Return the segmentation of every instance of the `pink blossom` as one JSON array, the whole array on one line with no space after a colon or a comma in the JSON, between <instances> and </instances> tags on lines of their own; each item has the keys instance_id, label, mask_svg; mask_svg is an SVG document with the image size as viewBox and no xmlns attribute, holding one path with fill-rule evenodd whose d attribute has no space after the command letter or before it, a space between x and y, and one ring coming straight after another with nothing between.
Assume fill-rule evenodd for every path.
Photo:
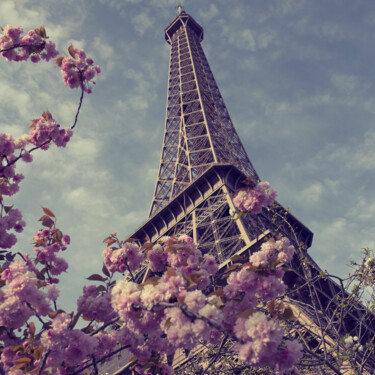
<instances>
[{"instance_id":1,"label":"pink blossom","mask_svg":"<svg viewBox=\"0 0 375 375\"><path fill-rule=\"evenodd\" d=\"M55 301L56 301L59 295L59 289L55 286L57 285L53 284L47 286L47 295L50 300Z\"/></svg>"},{"instance_id":2,"label":"pink blossom","mask_svg":"<svg viewBox=\"0 0 375 375\"><path fill-rule=\"evenodd\" d=\"M81 312L85 317L90 319L104 322L108 322L116 316L111 305L111 295L108 293L100 294L95 286L83 287L83 296L79 297L77 304L77 310Z\"/></svg>"},{"instance_id":3,"label":"pink blossom","mask_svg":"<svg viewBox=\"0 0 375 375\"><path fill-rule=\"evenodd\" d=\"M68 269L68 263L63 258L55 257L52 262L51 266L50 267L50 271L52 275L58 275L64 272Z\"/></svg>"},{"instance_id":4,"label":"pink blossom","mask_svg":"<svg viewBox=\"0 0 375 375\"><path fill-rule=\"evenodd\" d=\"M15 44L19 43L20 39L20 34L21 36L23 32L23 28L20 26L13 26L7 25L7 26L3 28L3 32L4 36L5 36L11 40L13 44Z\"/></svg>"},{"instance_id":5,"label":"pink blossom","mask_svg":"<svg viewBox=\"0 0 375 375\"><path fill-rule=\"evenodd\" d=\"M22 159L23 161L28 163L31 162L32 162L33 158L31 154L32 153L30 153L26 151L26 153L25 151L22 155Z\"/></svg>"},{"instance_id":6,"label":"pink blossom","mask_svg":"<svg viewBox=\"0 0 375 375\"><path fill-rule=\"evenodd\" d=\"M246 212L250 211L255 214L259 214L262 210L263 207L267 207L271 206L276 196L276 192L271 189L268 182L261 182L252 189L241 190L237 193L233 199L234 205L241 211Z\"/></svg>"},{"instance_id":7,"label":"pink blossom","mask_svg":"<svg viewBox=\"0 0 375 375\"><path fill-rule=\"evenodd\" d=\"M164 270L167 263L167 255L164 251L163 247L159 244L157 244L153 246L153 248L147 253L147 257L150 263L149 262L150 269L154 272L160 272Z\"/></svg>"},{"instance_id":8,"label":"pink blossom","mask_svg":"<svg viewBox=\"0 0 375 375\"><path fill-rule=\"evenodd\" d=\"M48 61L53 58L57 57L59 53L56 49L55 44L51 42L47 42L46 44L45 42L45 52L41 53L41 58L45 60L46 61Z\"/></svg>"},{"instance_id":9,"label":"pink blossom","mask_svg":"<svg viewBox=\"0 0 375 375\"><path fill-rule=\"evenodd\" d=\"M214 305L206 304L204 307L199 310L199 314L205 317L211 321L212 322L218 325L222 322L223 318L223 315L221 311Z\"/></svg>"},{"instance_id":10,"label":"pink blossom","mask_svg":"<svg viewBox=\"0 0 375 375\"><path fill-rule=\"evenodd\" d=\"M239 358L250 365L255 365L259 366L268 365L273 365L274 352L275 354L280 344L283 336L283 330L277 322L273 320L268 320L264 314L260 312L256 312L245 321L245 332L251 341L244 344L236 344L235 348L239 354Z\"/></svg>"},{"instance_id":11,"label":"pink blossom","mask_svg":"<svg viewBox=\"0 0 375 375\"><path fill-rule=\"evenodd\" d=\"M217 272L218 268L218 266L214 257L214 256L207 254L205 254L203 258L203 263L201 266L201 268L207 271L209 275L213 275Z\"/></svg>"},{"instance_id":12,"label":"pink blossom","mask_svg":"<svg viewBox=\"0 0 375 375\"><path fill-rule=\"evenodd\" d=\"M41 60L40 59L39 55L34 55L32 56L31 56L30 60L32 61L30 62L37 63Z\"/></svg>"},{"instance_id":13,"label":"pink blossom","mask_svg":"<svg viewBox=\"0 0 375 375\"><path fill-rule=\"evenodd\" d=\"M90 58L86 59L86 52L80 49L75 49L72 51L74 57L66 57L62 58L61 62L58 64L62 73L62 77L65 85L71 88L75 88L82 87L85 92L91 93L92 89L88 84L96 75L100 73L100 67L97 66L93 67L93 60Z\"/></svg>"},{"instance_id":14,"label":"pink blossom","mask_svg":"<svg viewBox=\"0 0 375 375\"><path fill-rule=\"evenodd\" d=\"M197 313L198 311L204 307L206 300L206 298L203 293L199 290L194 290L196 291L187 292L186 296L185 297L184 302L190 310Z\"/></svg>"},{"instance_id":15,"label":"pink blossom","mask_svg":"<svg viewBox=\"0 0 375 375\"><path fill-rule=\"evenodd\" d=\"M141 292L137 283L127 282L123 280L118 280L111 293L112 297L111 302L113 309L117 312L121 319L125 320L129 317L133 317L134 313L132 305L140 305L141 301Z\"/></svg>"},{"instance_id":16,"label":"pink blossom","mask_svg":"<svg viewBox=\"0 0 375 375\"><path fill-rule=\"evenodd\" d=\"M132 271L136 270L144 259L144 255L140 251L139 246L133 243L125 243L123 247L119 249L112 250L111 248L107 248L103 251L102 255L104 260L105 265L109 267L110 272L119 272L124 273L128 268Z\"/></svg>"},{"instance_id":17,"label":"pink blossom","mask_svg":"<svg viewBox=\"0 0 375 375\"><path fill-rule=\"evenodd\" d=\"M292 368L301 358L303 353L302 354L303 345L296 341L287 341L286 348L278 352L275 359L276 365L276 370L287 370Z\"/></svg>"}]
</instances>

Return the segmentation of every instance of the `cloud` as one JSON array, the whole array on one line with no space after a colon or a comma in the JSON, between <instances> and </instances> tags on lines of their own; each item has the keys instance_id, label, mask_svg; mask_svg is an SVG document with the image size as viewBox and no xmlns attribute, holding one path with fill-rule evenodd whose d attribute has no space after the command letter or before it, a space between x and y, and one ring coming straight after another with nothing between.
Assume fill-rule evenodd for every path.
<instances>
[{"instance_id":1,"label":"cloud","mask_svg":"<svg viewBox=\"0 0 375 375\"><path fill-rule=\"evenodd\" d=\"M44 23L47 18L47 14L45 10L41 6L36 8L30 9L28 6L29 1L22 1L24 0L17 1L17 5L13 0L2 0L0 3L0 25L4 26L9 25L19 25L23 26L25 31L31 28L39 27L41 25L34 25L32 21L36 18L40 19L40 22Z\"/></svg>"},{"instance_id":2,"label":"cloud","mask_svg":"<svg viewBox=\"0 0 375 375\"><path fill-rule=\"evenodd\" d=\"M369 197L359 196L358 199L357 204L349 210L348 215L351 219L353 219L358 220L362 222L366 225L370 222L372 221L375 216L375 200L373 197L367 198Z\"/></svg>"},{"instance_id":3,"label":"cloud","mask_svg":"<svg viewBox=\"0 0 375 375\"><path fill-rule=\"evenodd\" d=\"M333 85L340 91L344 93L349 93L357 89L358 85L358 81L356 77L352 75L342 74L334 74L331 79Z\"/></svg>"},{"instance_id":4,"label":"cloud","mask_svg":"<svg viewBox=\"0 0 375 375\"><path fill-rule=\"evenodd\" d=\"M249 28L240 27L237 31L233 31L225 30L225 28L222 29L222 34L225 35L228 41L231 45L236 47L240 50L245 51L249 51L254 52L259 49L265 49L269 48L276 39L276 32L271 29L261 32L257 32Z\"/></svg>"},{"instance_id":5,"label":"cloud","mask_svg":"<svg viewBox=\"0 0 375 375\"><path fill-rule=\"evenodd\" d=\"M276 32L273 30L268 30L264 32L263 32L258 35L258 44L260 48L266 48L275 40L276 36Z\"/></svg>"},{"instance_id":6,"label":"cloud","mask_svg":"<svg viewBox=\"0 0 375 375\"><path fill-rule=\"evenodd\" d=\"M132 18L131 22L133 25L136 32L141 36L143 36L146 31L152 28L153 28L155 22L155 18L151 16L150 15L148 10L143 11Z\"/></svg>"},{"instance_id":7,"label":"cloud","mask_svg":"<svg viewBox=\"0 0 375 375\"><path fill-rule=\"evenodd\" d=\"M335 167L335 165L340 165L345 168L358 173L375 169L375 150L373 146L375 143L375 131L371 129L364 133L362 137L359 141L341 145L332 143L327 144L309 163L309 167L316 170Z\"/></svg>"},{"instance_id":8,"label":"cloud","mask_svg":"<svg viewBox=\"0 0 375 375\"><path fill-rule=\"evenodd\" d=\"M321 198L322 194L324 190L323 184L320 182L316 182L312 184L311 184L300 193L299 198L304 202L305 202L310 205L313 205L319 202Z\"/></svg>"},{"instance_id":9,"label":"cloud","mask_svg":"<svg viewBox=\"0 0 375 375\"><path fill-rule=\"evenodd\" d=\"M8 108L7 116L10 116L9 112L13 109L16 113L15 115L23 118L27 118L30 114L32 108L33 102L30 96L27 92L21 90L18 84L18 89L14 87L14 86L7 82L2 81L0 92L0 96L1 106Z\"/></svg>"},{"instance_id":10,"label":"cloud","mask_svg":"<svg viewBox=\"0 0 375 375\"><path fill-rule=\"evenodd\" d=\"M93 56L99 56L95 58L99 61L99 64L102 68L101 79L107 75L114 69L115 65L114 59L115 55L114 49L100 34L94 38L92 45L93 51ZM97 61L94 62L97 63ZM104 68L103 66L104 63Z\"/></svg>"},{"instance_id":11,"label":"cloud","mask_svg":"<svg viewBox=\"0 0 375 375\"><path fill-rule=\"evenodd\" d=\"M204 10L200 10L198 14L200 18L207 22L211 20L216 17L219 13L218 9L217 8L214 4L210 4L209 8L205 11Z\"/></svg>"}]
</instances>

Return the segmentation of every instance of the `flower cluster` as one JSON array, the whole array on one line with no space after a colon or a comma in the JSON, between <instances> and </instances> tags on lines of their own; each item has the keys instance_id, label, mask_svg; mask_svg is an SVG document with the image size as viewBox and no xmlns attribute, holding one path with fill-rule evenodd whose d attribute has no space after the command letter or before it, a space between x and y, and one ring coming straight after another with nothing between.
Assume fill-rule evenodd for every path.
<instances>
[{"instance_id":1,"label":"flower cluster","mask_svg":"<svg viewBox=\"0 0 375 375\"><path fill-rule=\"evenodd\" d=\"M136 244L127 242L120 248L112 248L108 247L104 250L102 254L104 261L105 265L109 267L109 272L118 272L123 273L128 270L135 271L139 267L141 263L144 259L143 255L139 251L139 246Z\"/></svg>"},{"instance_id":2,"label":"flower cluster","mask_svg":"<svg viewBox=\"0 0 375 375\"><path fill-rule=\"evenodd\" d=\"M69 128L61 129L59 123L58 125L48 110L42 116L37 118L32 121L31 129L28 140L30 143L36 146L40 146L41 149L46 150L48 149L51 141L59 147L65 147L67 143L70 139L73 133Z\"/></svg>"},{"instance_id":3,"label":"flower cluster","mask_svg":"<svg viewBox=\"0 0 375 375\"><path fill-rule=\"evenodd\" d=\"M0 134L0 248L9 249L14 246L17 241L15 234L9 232L13 230L19 233L23 231L25 223L22 219L22 215L20 211L9 206L5 206L2 196L11 196L19 191L19 184L23 178L23 174L17 174L15 170L15 165L9 165L10 162L16 158L14 153L16 149L22 147L22 142L6 134Z\"/></svg>"},{"instance_id":4,"label":"flower cluster","mask_svg":"<svg viewBox=\"0 0 375 375\"><path fill-rule=\"evenodd\" d=\"M173 354L177 348L191 350L202 341L217 344L223 331L238 339L236 349L240 358L250 365L262 366L271 365L281 371L292 368L301 356L300 344L290 343L284 348L280 349L283 336L283 329L276 320L268 319L264 313L253 313L260 299L270 300L282 294L286 288L282 280L284 272L277 266L284 261L289 261L294 251L288 240L283 238L279 240L266 242L260 252L267 255L268 263L262 264L263 269L252 264L253 254L247 263L237 272L232 272L227 279L227 286L207 296L211 275L216 274L218 268L213 257L209 255L203 256L190 237L183 235L179 237L165 237L146 252L150 269L162 276L154 276L140 285L133 282L124 280L118 281L112 290L112 306L123 322L122 330L128 332L120 338L122 345L130 345L129 350L141 360L151 358L153 352L157 352L162 356ZM104 258L108 259L107 248L104 253ZM246 311L249 318L241 317Z\"/></svg>"},{"instance_id":5,"label":"flower cluster","mask_svg":"<svg viewBox=\"0 0 375 375\"><path fill-rule=\"evenodd\" d=\"M274 201L276 196L276 192L271 189L268 182L259 182L254 188L250 188L242 189L236 193L233 199L233 203L238 210L242 212L251 212L255 214L259 214L262 210L263 207L268 207L272 205Z\"/></svg>"},{"instance_id":6,"label":"flower cluster","mask_svg":"<svg viewBox=\"0 0 375 375\"><path fill-rule=\"evenodd\" d=\"M58 52L55 48L55 44L51 42L47 42L48 37L44 27L38 29L28 31L26 35L22 36L23 32L23 28L20 26L8 26L0 29L4 32L0 36L0 48L2 56L9 61L26 61L31 55L31 61L35 63L42 59L48 61L58 55Z\"/></svg>"},{"instance_id":7,"label":"flower cluster","mask_svg":"<svg viewBox=\"0 0 375 375\"><path fill-rule=\"evenodd\" d=\"M9 232L13 230L19 233L23 230L25 223L22 219L21 212L11 207L13 206L5 206L1 196L11 196L19 191L19 184L23 178L23 174L16 174L16 160L21 159L25 162L32 162L32 156L30 152L26 150L26 146L30 144L45 150L48 149L51 141L55 143L58 147L65 147L73 133L69 128L61 129L53 118L51 114L47 111L40 117L32 121L30 133L19 138L14 138L7 134L0 134L0 248L9 249L16 243L16 238L14 234Z\"/></svg>"},{"instance_id":8,"label":"flower cluster","mask_svg":"<svg viewBox=\"0 0 375 375\"><path fill-rule=\"evenodd\" d=\"M92 92L92 88L87 84L91 81L95 84L93 80L94 77L102 71L98 65L94 66L94 61L90 58L86 58L86 53L81 49L75 49L72 45L68 49L71 57L61 57L56 60L56 64L59 66L62 73L62 78L65 85L71 88L79 88L82 84L82 88L85 92L90 93Z\"/></svg>"},{"instance_id":9,"label":"flower cluster","mask_svg":"<svg viewBox=\"0 0 375 375\"><path fill-rule=\"evenodd\" d=\"M202 342L218 344L223 333L238 341L234 347L240 359L249 365L274 367L281 374L287 374L301 356L301 346L294 342L283 343L282 328L277 320L268 317L262 312L255 312L260 300L270 300L284 292L285 286L282 281L283 272L278 265L291 257L293 250L288 240L282 238L276 241L267 241L259 251L267 256L260 262L255 261L255 254L250 256L249 261L223 278L227 285L212 292L211 277L221 278L214 257L200 252L190 236L164 237L156 245L146 244L140 247L134 242L118 242L122 247L107 247L103 254L108 269L104 266L103 271L107 278L96 275L88 279L106 282L106 287L87 286L78 300L78 313L69 315L55 308L58 295L55 276L66 270L67 264L55 255L65 250L71 239L55 228L54 214L44 207L45 215L40 219L45 228L36 232L34 236L36 259L35 266L26 255L23 261L12 261L2 272L2 279L6 285L6 290L0 289L0 324L15 330L36 315L40 320L48 315L53 321L44 325L41 334L34 335L35 328L27 331L20 354L8 349L3 351L1 358L3 371L9 371L19 363L20 358L26 358L22 371L40 370L42 365L48 371L53 368L56 374L65 374L72 370L77 371L90 361L96 363L108 358L116 346L127 347L138 359L137 372L141 374L151 365L161 373L169 374L173 371L166 363L167 357L173 355L178 348L190 350ZM111 290L112 276L115 272L135 271L146 259L157 274L139 284L125 279L118 281ZM93 323L107 325L118 317L123 322L119 330L107 332L98 328L93 335ZM91 322L86 329L81 330L73 328L80 315ZM110 238L106 244L113 245L114 239ZM153 353L158 353L157 360Z\"/></svg>"},{"instance_id":10,"label":"flower cluster","mask_svg":"<svg viewBox=\"0 0 375 375\"><path fill-rule=\"evenodd\" d=\"M11 206L5 206L2 196L11 196L18 192L20 182L23 178L23 174L17 174L15 170L17 161L21 159L27 163L33 160L31 152L40 148L47 151L51 142L60 147L65 147L73 134L70 128L63 128L55 121L50 112L46 111L43 115L33 120L30 132L19 138L14 138L7 134L0 134L0 246L5 249L10 249L16 242L16 236L8 231L14 230L19 233L26 224L19 218L15 222L14 215L20 211L10 210ZM44 27L29 31L24 37L22 26L8 26L1 28L0 41L0 47L1 55L9 61L21 61L26 60L30 57L32 62L36 63L42 59L48 61L57 56L58 52L52 42L47 42L48 37ZM100 66L93 66L93 59L87 58L84 50L76 49L70 46L69 52L73 59L66 57L60 57L56 61L62 72L64 84L72 88L81 87L84 92L91 93L91 88L88 84L100 71ZM77 120L83 96L83 91L81 98L73 128ZM32 149L27 149L27 145L32 145Z\"/></svg>"},{"instance_id":11,"label":"flower cluster","mask_svg":"<svg viewBox=\"0 0 375 375\"><path fill-rule=\"evenodd\" d=\"M42 217L42 220L50 220L52 221L45 224L52 226L50 228L37 231L34 235L34 251L39 262L44 266L49 278L50 283L58 283L58 279L52 276L57 276L68 269L68 263L62 258L55 255L60 251L65 251L67 247L66 247L70 242L70 237L67 235L62 235L60 230L53 228L54 224L51 219L49 218Z\"/></svg>"},{"instance_id":12,"label":"flower cluster","mask_svg":"<svg viewBox=\"0 0 375 375\"><path fill-rule=\"evenodd\" d=\"M22 219L22 213L17 209L10 208L6 215L0 218L0 248L5 249L9 249L17 242L16 237L14 233L8 233L8 231L13 230L18 233L22 232L26 224Z\"/></svg>"},{"instance_id":13,"label":"flower cluster","mask_svg":"<svg viewBox=\"0 0 375 375\"><path fill-rule=\"evenodd\" d=\"M279 240L275 241L274 239L263 243L260 250L251 255L250 259L250 263L255 267L260 268L274 268L275 265L281 263L288 263L292 260L295 250L294 246L291 245L289 239L284 237Z\"/></svg>"},{"instance_id":14,"label":"flower cluster","mask_svg":"<svg viewBox=\"0 0 375 375\"><path fill-rule=\"evenodd\" d=\"M15 151L18 149L23 149L26 145L28 141L28 137L14 138L7 134L0 134L0 194L4 196L11 196L18 192L19 188L19 183L23 178L23 174L16 174L15 165L10 163L17 158Z\"/></svg>"},{"instance_id":15,"label":"flower cluster","mask_svg":"<svg viewBox=\"0 0 375 375\"><path fill-rule=\"evenodd\" d=\"M90 285L92 286L85 286L83 289L83 295L78 298L77 305L77 310L82 313L85 318L93 320L101 321L105 323L109 322L116 317L111 305L111 295L108 293L100 293L96 286Z\"/></svg>"},{"instance_id":16,"label":"flower cluster","mask_svg":"<svg viewBox=\"0 0 375 375\"><path fill-rule=\"evenodd\" d=\"M1 280L5 281L7 288L4 290L0 289L0 326L10 327L14 329L23 326L28 319L33 315L45 316L51 311L50 302L48 295L40 290L40 284L32 266L23 260L17 260L10 263L9 267L2 271L1 276Z\"/></svg>"}]
</instances>

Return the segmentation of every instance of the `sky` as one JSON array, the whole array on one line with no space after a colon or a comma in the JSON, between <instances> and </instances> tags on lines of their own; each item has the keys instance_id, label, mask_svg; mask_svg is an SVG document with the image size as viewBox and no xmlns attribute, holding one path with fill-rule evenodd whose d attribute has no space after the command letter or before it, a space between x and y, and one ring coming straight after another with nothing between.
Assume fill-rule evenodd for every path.
<instances>
[{"instance_id":1,"label":"sky","mask_svg":"<svg viewBox=\"0 0 375 375\"><path fill-rule=\"evenodd\" d=\"M344 277L350 272L349 261L359 259L363 247L375 248L374 230L375 204L374 188L375 150L375 87L372 80L375 75L375 3L371 0L313 0L184 0L183 7L204 29L203 48L235 127L259 176L278 192L278 201L315 233L309 253L322 268ZM25 177L19 193L6 201L23 211L27 226L14 250L32 253L32 234L41 227L37 221L42 214L41 206L50 208L57 217L57 226L73 239L65 255L71 267L61 280L61 307L69 311L73 309L87 277L101 269L102 240L110 233L117 232L122 240L147 219L157 176L164 130L169 58L169 45L165 43L163 30L177 14L178 0L16 0L1 0L0 5L0 26L22 25L26 31L43 25L61 53L66 55L69 44L84 49L102 69L92 94L86 96L73 138L65 149L55 148L35 153L32 164L19 164L18 169ZM50 63L11 63L1 59L0 64L0 132L20 136L27 132L32 120L48 109L63 127L73 124L80 93L63 86L58 68Z\"/></svg>"}]
</instances>

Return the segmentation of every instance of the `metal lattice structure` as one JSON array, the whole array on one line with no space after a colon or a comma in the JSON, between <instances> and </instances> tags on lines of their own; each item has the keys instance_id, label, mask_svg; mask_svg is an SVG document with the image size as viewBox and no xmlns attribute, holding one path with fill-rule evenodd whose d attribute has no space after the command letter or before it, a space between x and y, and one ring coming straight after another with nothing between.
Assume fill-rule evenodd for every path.
<instances>
[{"instance_id":1,"label":"metal lattice structure","mask_svg":"<svg viewBox=\"0 0 375 375\"><path fill-rule=\"evenodd\" d=\"M182 11L165 30L165 39L171 45L170 53L169 78L164 139L160 164L154 195L150 211L150 216L156 213L212 165L218 163L228 163L235 166L246 175L252 175L257 181L259 179L235 130L201 45L203 38L203 30L191 16Z\"/></svg>"},{"instance_id":2,"label":"metal lattice structure","mask_svg":"<svg viewBox=\"0 0 375 375\"><path fill-rule=\"evenodd\" d=\"M344 292L330 278L320 278L321 270L306 252L312 243L313 233L292 215L280 206L272 212L265 210L259 215L248 214L234 221L228 212L234 209L232 198L234 192L244 187L243 180L250 175L254 183L259 182L259 178L245 151L235 130L201 46L203 38L203 29L194 19L180 8L179 14L165 30L165 37L171 48L165 131L158 177L148 220L128 237L138 239L140 245L148 241L156 243L161 237L186 234L192 237L202 253L213 255L223 272L233 264L233 257L247 259L253 252L258 251L263 241L280 234L289 238L297 246L304 244L301 256L295 256L283 280L291 289L286 299L301 320L288 330L293 335L297 331L309 341L310 349L320 352L322 331L328 337L335 329L335 335L341 337L344 333L361 334L361 340L367 342L375 336L375 318L371 315L371 322L362 323L370 316L358 305L348 307L339 325L335 322L337 309ZM125 353L123 358L102 367L100 373L118 375L131 373L125 364L129 358L129 353ZM186 355L177 353L174 360L174 366L178 374L191 374L184 366L187 361ZM153 274L145 262L132 276L140 283ZM311 279L314 283L315 297L306 283L306 270L301 259L307 260ZM319 368L310 374L331 373ZM375 360L370 359L371 366L375 366ZM275 212L282 220L275 219Z\"/></svg>"}]
</instances>

